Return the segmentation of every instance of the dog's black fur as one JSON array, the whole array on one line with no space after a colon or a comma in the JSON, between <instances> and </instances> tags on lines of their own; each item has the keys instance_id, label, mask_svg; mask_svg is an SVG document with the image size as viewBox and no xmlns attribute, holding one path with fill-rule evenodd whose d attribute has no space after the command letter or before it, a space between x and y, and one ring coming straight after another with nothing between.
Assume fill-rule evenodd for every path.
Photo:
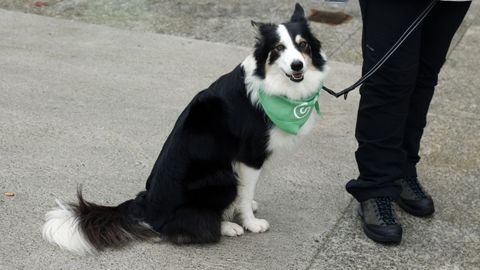
<instances>
[{"instance_id":1,"label":"dog's black fur","mask_svg":"<svg viewBox=\"0 0 480 270\"><path fill-rule=\"evenodd\" d=\"M199 93L181 114L160 155L146 184L147 191L136 198L140 203L132 203L131 209L135 208L155 230L177 243L191 242L196 243L218 241L220 236L220 223L222 214L235 198L237 193L237 180L231 164L236 160L255 168L260 168L269 154L267 150L267 134L271 124L261 109L252 105L245 90L243 69L239 66L231 72L221 77L207 89Z\"/></svg>"},{"instance_id":2,"label":"dog's black fur","mask_svg":"<svg viewBox=\"0 0 480 270\"><path fill-rule=\"evenodd\" d=\"M123 211L121 215L127 219L126 224L144 222L150 225L155 232L175 243L204 243L215 242L220 239L220 228L222 213L230 205L237 195L237 180L231 164L236 160L254 168L260 168L269 155L267 150L268 132L272 124L261 108L253 106L247 95L244 80L244 72L242 66L237 66L233 71L221 77L207 89L197 94L179 117L160 154L146 183L146 191L139 193L136 199L125 202L119 207L110 209L110 211ZM107 218L104 210L100 216L89 216L90 222L83 220L83 224L92 224L83 229L97 231L94 224L104 224L98 221ZM107 245L104 240L87 233L90 242L97 248L102 248ZM91 204L92 210L99 206ZM80 215L81 220L88 217Z\"/></svg>"},{"instance_id":3,"label":"dog's black fur","mask_svg":"<svg viewBox=\"0 0 480 270\"><path fill-rule=\"evenodd\" d=\"M160 153L146 184L146 190L138 194L135 199L127 201L116 207L105 207L86 202L79 193L79 205L70 205L80 220L81 228L88 240L97 251L109 246L121 246L133 239L143 239L157 234L175 243L206 243L215 242L220 239L222 214L237 196L237 178L232 167L234 162L240 162L257 169L261 167L270 154L268 149L269 131L272 127L272 123L260 107L253 104L247 93L244 70L240 64L231 72L221 77L206 89L197 94L181 114ZM298 4L290 22L284 24L293 38L298 32L309 42L308 53L314 66L321 69L326 61L319 55L320 43L311 33L304 16L303 10ZM253 23L258 26L259 34L255 47L254 55L256 62L255 76L264 78L269 53L278 41L275 25ZM273 51L270 61L275 61Z\"/></svg>"}]
</instances>

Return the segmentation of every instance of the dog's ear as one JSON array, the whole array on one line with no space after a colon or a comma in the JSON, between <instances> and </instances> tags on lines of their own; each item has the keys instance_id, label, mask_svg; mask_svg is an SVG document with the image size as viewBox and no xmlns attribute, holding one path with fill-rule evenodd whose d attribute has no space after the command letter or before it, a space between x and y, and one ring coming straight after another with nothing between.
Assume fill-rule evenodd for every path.
<instances>
[{"instance_id":1,"label":"dog's ear","mask_svg":"<svg viewBox=\"0 0 480 270\"><path fill-rule=\"evenodd\" d=\"M299 3L296 3L295 7L294 12L290 19L291 22L306 22L304 9L303 8Z\"/></svg>"}]
</instances>

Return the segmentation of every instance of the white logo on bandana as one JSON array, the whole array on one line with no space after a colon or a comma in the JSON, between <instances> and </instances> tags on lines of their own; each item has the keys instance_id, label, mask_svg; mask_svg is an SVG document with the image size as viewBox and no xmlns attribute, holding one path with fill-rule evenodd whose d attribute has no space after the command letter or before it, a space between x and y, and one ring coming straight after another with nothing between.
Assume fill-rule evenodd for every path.
<instances>
[{"instance_id":1,"label":"white logo on bandana","mask_svg":"<svg viewBox=\"0 0 480 270\"><path fill-rule=\"evenodd\" d=\"M297 119L300 119L305 117L310 113L311 109L311 108L307 102L303 102L305 103L300 104L295 107L293 111L294 115Z\"/></svg>"}]
</instances>

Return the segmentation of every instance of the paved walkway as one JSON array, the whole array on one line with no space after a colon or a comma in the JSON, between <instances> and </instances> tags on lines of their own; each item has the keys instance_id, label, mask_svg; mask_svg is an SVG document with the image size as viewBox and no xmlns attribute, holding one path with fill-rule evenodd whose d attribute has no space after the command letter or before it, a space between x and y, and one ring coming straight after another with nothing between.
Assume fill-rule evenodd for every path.
<instances>
[{"instance_id":1,"label":"paved walkway","mask_svg":"<svg viewBox=\"0 0 480 270\"><path fill-rule=\"evenodd\" d=\"M57 197L66 201L73 200L76 184L83 184L85 198L103 204L116 204L134 196L142 188L160 148L178 115L194 94L239 63L251 51L242 47L136 31L132 31L0 10L0 211L3 215L0 221L0 269L300 269L378 268L407 269L478 269L480 265L480 214L480 189L477 183L480 173L478 129L480 125L477 68L479 61L480 27L473 25L468 28L444 70L436 98L433 103L421 163L422 179L436 200L438 211L433 219L417 219L399 213L405 228L405 238L400 246L384 246L373 243L364 236L354 215L354 204L344 190L345 181L356 175L353 132L358 95L354 94L346 101L333 99L324 95L321 99L322 117L312 135L296 152L277 155L266 169L259 184L257 199L260 204L259 216L270 221L272 229L264 234L248 234L235 239L225 239L217 245L180 247L167 244L139 243L118 251L108 251L96 257L77 257L46 244L41 238L40 231L44 213L50 208ZM333 62L328 84L337 89L357 78L360 69L355 65ZM2 192L13 191L17 196L7 198Z\"/></svg>"},{"instance_id":2,"label":"paved walkway","mask_svg":"<svg viewBox=\"0 0 480 270\"><path fill-rule=\"evenodd\" d=\"M282 22L288 19L293 9L293 2L289 0L245 0L239 1L183 0L76 0L46 0L50 5L39 7L34 5L34 0L1 0L0 8L23 11L31 13L97 24L107 25L130 30L153 32L241 46L250 47L255 34L250 25L250 20L263 21ZM358 0L351 0L342 8L336 9L352 15L352 20L344 24L333 26L316 23L311 24L312 29L321 36L322 44L330 58L344 63L361 64L361 53L359 45L361 38L361 21ZM471 9L453 42L455 47L470 25L480 25L480 1L473 1ZM322 9L329 8L323 0L305 0L299 1L305 9L306 13L310 14L310 9Z\"/></svg>"}]
</instances>

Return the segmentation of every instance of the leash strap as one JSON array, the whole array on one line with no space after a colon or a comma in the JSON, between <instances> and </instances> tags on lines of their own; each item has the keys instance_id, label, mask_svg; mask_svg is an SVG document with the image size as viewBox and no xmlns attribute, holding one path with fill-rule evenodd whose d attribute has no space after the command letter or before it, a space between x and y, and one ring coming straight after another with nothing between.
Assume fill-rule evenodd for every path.
<instances>
[{"instance_id":1,"label":"leash strap","mask_svg":"<svg viewBox=\"0 0 480 270\"><path fill-rule=\"evenodd\" d=\"M378 70L393 54L403 43L410 35L421 23L430 12L433 8L440 0L432 0L419 16L418 16L406 30L397 41L378 62L366 73L356 82L353 85L338 92L336 92L329 88L325 86L322 87L322 90L326 91L331 95L337 98L343 95L345 100L346 100L349 92L355 89L362 84Z\"/></svg>"}]
</instances>

